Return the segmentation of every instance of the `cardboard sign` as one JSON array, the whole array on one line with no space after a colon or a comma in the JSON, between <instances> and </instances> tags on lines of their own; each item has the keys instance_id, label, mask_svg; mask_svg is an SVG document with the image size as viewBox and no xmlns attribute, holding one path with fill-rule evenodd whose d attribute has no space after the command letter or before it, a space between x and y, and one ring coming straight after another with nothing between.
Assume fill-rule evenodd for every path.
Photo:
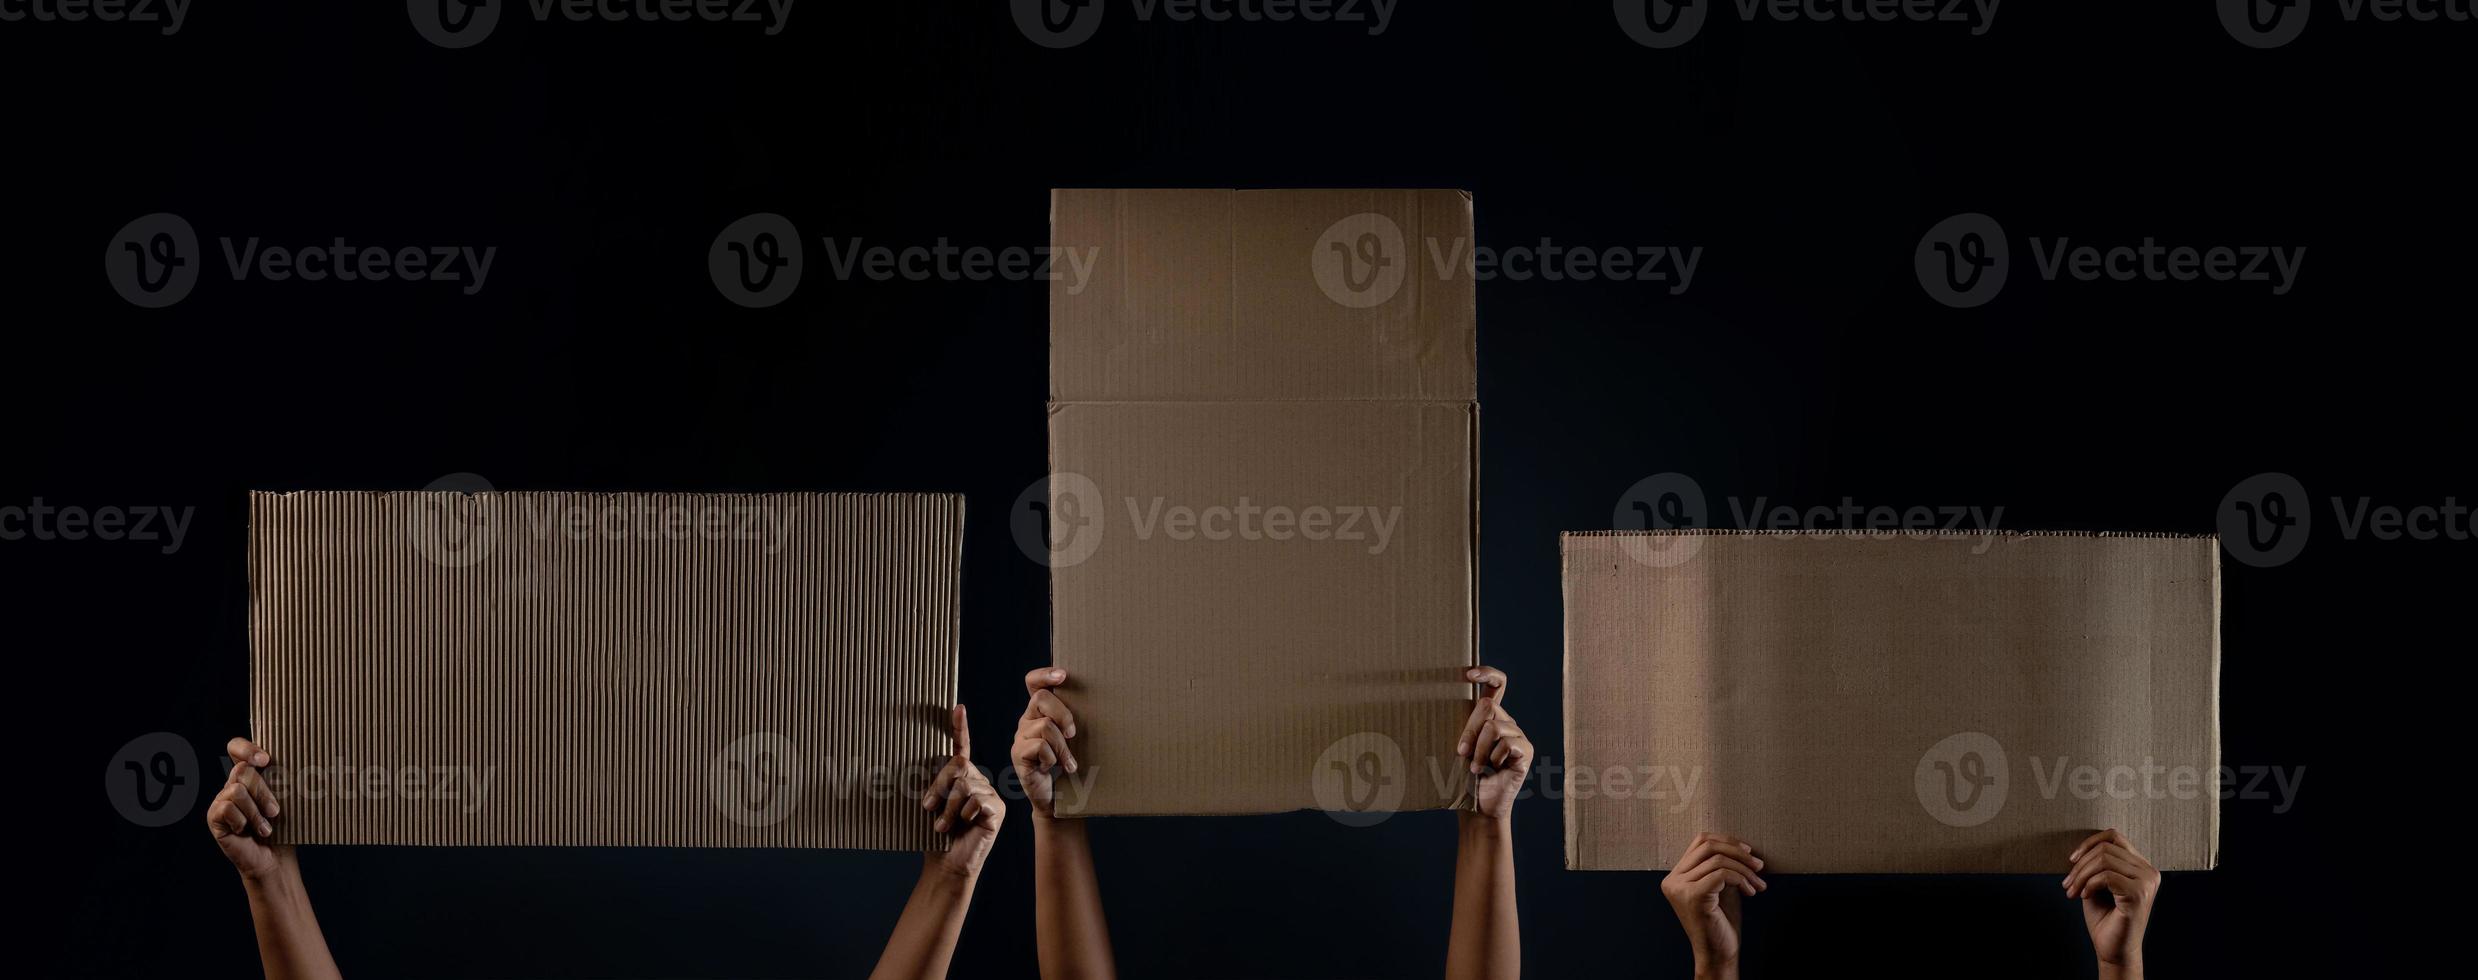
<instances>
[{"instance_id":1,"label":"cardboard sign","mask_svg":"<svg viewBox=\"0 0 2478 980\"><path fill-rule=\"evenodd\" d=\"M936 849L944 846L915 802L951 749L944 718L956 695L962 498L945 494L253 493L251 530L252 735L274 759L284 842L327 844L740 846Z\"/></svg>"},{"instance_id":2,"label":"cardboard sign","mask_svg":"<svg viewBox=\"0 0 2478 980\"><path fill-rule=\"evenodd\" d=\"M1051 286L1050 482L1046 496L1046 560L1052 569L1054 662L1072 674L1064 695L1079 714L1078 773L1061 782L1059 812L1071 814L1211 814L1317 809L1371 813L1460 805L1469 783L1452 751L1473 691L1461 672L1474 662L1473 561L1477 514L1474 290L1463 257L1473 234L1470 197L1457 191L1060 190L1053 197L1053 246L1095 256L1092 281Z\"/></svg>"},{"instance_id":3,"label":"cardboard sign","mask_svg":"<svg viewBox=\"0 0 2478 980\"><path fill-rule=\"evenodd\" d=\"M2216 859L2219 788L2217 539L2207 536L1992 532L1983 534L1794 533L1571 533L1564 538L1567 865L1578 870L1667 870L1701 830L1752 840L1772 872L2066 872L2066 856L2090 832L2118 827L2162 870L2209 869Z\"/></svg>"}]
</instances>

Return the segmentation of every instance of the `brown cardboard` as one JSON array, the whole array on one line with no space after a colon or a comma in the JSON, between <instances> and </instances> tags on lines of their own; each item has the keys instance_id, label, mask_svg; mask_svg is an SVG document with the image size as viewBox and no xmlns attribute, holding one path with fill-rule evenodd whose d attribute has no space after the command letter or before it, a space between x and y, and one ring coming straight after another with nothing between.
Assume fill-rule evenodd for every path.
<instances>
[{"instance_id":1,"label":"brown cardboard","mask_svg":"<svg viewBox=\"0 0 2478 980\"><path fill-rule=\"evenodd\" d=\"M2217 542L2212 536L1999 533L1711 532L1564 535L1567 865L1584 870L1667 870L1700 830L1752 840L1769 872L2063 872L2073 847L2096 829L2119 828L2162 870L2208 869L2216 863L2219 777Z\"/></svg>"},{"instance_id":2,"label":"brown cardboard","mask_svg":"<svg viewBox=\"0 0 2478 980\"><path fill-rule=\"evenodd\" d=\"M254 493L251 497L252 734L272 756L283 806L282 841L321 844L741 846L933 850L944 845L917 807L917 795L951 750L945 716L956 695L962 498L912 494Z\"/></svg>"},{"instance_id":3,"label":"brown cardboard","mask_svg":"<svg viewBox=\"0 0 2478 980\"><path fill-rule=\"evenodd\" d=\"M1055 282L1051 291L1050 514L1054 663L1069 669L1079 771L1061 786L1059 812L1078 815L1250 813L1305 809L1375 813L1462 805L1468 782L1452 753L1472 692L1462 673L1473 662L1477 404L1473 285L1464 269L1431 257L1469 254L1471 199L1460 191L1059 190L1053 197L1053 247L1095 257L1090 283Z\"/></svg>"}]
</instances>

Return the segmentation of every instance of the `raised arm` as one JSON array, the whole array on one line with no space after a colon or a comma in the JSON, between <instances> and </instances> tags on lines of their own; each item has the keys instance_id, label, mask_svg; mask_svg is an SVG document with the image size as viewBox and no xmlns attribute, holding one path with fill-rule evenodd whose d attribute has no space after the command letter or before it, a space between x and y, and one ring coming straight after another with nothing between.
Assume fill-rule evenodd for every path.
<instances>
[{"instance_id":1,"label":"raised arm","mask_svg":"<svg viewBox=\"0 0 2478 980\"><path fill-rule=\"evenodd\" d=\"M949 712L955 752L935 778L920 802L938 832L954 835L948 850L925 854L922 873L871 976L875 980L928 980L945 977L983 864L1002 825L1006 807L984 775L971 762L966 709L958 704Z\"/></svg>"},{"instance_id":2,"label":"raised arm","mask_svg":"<svg viewBox=\"0 0 2478 980\"><path fill-rule=\"evenodd\" d=\"M1454 980L1506 980L1520 976L1521 954L1511 830L1511 809L1524 783L1535 750L1502 704L1508 677L1495 668L1470 668L1466 678L1482 687L1455 750L1475 778L1476 809L1458 813L1459 846L1446 976Z\"/></svg>"},{"instance_id":3,"label":"raised arm","mask_svg":"<svg viewBox=\"0 0 2478 980\"><path fill-rule=\"evenodd\" d=\"M1057 818L1053 808L1055 776L1061 771L1073 775L1078 769L1069 744L1078 731L1073 713L1057 693L1069 679L1063 668L1039 668L1027 674L1028 705L1021 719L1011 753L1012 763L1032 809L1035 838L1035 922L1040 975L1047 980L1115 978L1115 967L1084 820Z\"/></svg>"},{"instance_id":4,"label":"raised arm","mask_svg":"<svg viewBox=\"0 0 2478 980\"><path fill-rule=\"evenodd\" d=\"M259 771L273 761L247 738L230 739L226 751L234 763L226 782L207 809L206 820L215 842L240 875L249 903L264 971L269 980L309 980L341 977L315 917L292 846L271 843L282 808Z\"/></svg>"}]
</instances>

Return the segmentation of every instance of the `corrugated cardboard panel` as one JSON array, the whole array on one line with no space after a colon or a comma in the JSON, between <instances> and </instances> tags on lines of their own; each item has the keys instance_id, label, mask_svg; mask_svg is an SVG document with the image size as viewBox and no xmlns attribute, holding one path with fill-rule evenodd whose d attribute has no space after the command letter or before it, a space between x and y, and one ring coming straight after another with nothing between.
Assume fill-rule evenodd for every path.
<instances>
[{"instance_id":1,"label":"corrugated cardboard panel","mask_svg":"<svg viewBox=\"0 0 2478 980\"><path fill-rule=\"evenodd\" d=\"M1051 397L1054 402L1344 400L1393 399L1468 402L1476 399L1475 304L1468 262L1473 233L1471 199L1460 191L1442 190L1087 190L1054 191L1053 244L1059 251L1092 250L1096 271L1080 290L1062 279L1051 286ZM1326 257L1325 280L1319 281L1318 256Z\"/></svg>"},{"instance_id":2,"label":"corrugated cardboard panel","mask_svg":"<svg viewBox=\"0 0 2478 980\"><path fill-rule=\"evenodd\" d=\"M2163 870L2210 868L2216 860L2219 747L2217 541L2209 536L2043 534L1708 533L1570 534L1564 537L1568 866L1575 869L1668 869L1699 830L1751 839L1773 872L2065 872L2065 857L2089 832L2117 827Z\"/></svg>"},{"instance_id":3,"label":"corrugated cardboard panel","mask_svg":"<svg viewBox=\"0 0 2478 980\"><path fill-rule=\"evenodd\" d=\"M1474 661L1473 554L1476 531L1476 362L1469 195L1437 190L1060 190L1053 197L1053 246L1092 250L1097 270L1089 284L1052 283L1051 519L1052 540L1083 536L1053 556L1053 660L1072 672L1067 697L1079 714L1079 771L1060 792L1063 814L1250 813L1306 808L1374 812L1461 805L1468 782L1451 751L1472 691L1460 672Z\"/></svg>"},{"instance_id":4,"label":"corrugated cardboard panel","mask_svg":"<svg viewBox=\"0 0 2478 980\"><path fill-rule=\"evenodd\" d=\"M953 495L460 493L253 493L251 534L252 734L276 761L287 842L322 844L743 846L931 849L943 846L917 807L917 794L951 750L944 716L956 693L962 498Z\"/></svg>"},{"instance_id":5,"label":"corrugated cardboard panel","mask_svg":"<svg viewBox=\"0 0 2478 980\"><path fill-rule=\"evenodd\" d=\"M1390 811L1453 805L1468 783L1453 754L1470 695L1471 579L1470 408L1459 404L1339 402L1214 405L1074 405L1051 416L1055 466L1090 481L1055 512L1083 520L1073 531L1090 556L1054 566L1054 663L1071 671L1067 697L1079 715L1078 771L1061 792L1059 812L1077 814L1264 812L1308 808L1370 810L1381 791ZM1365 732L1377 750L1364 779L1317 789L1334 761L1361 764L1361 751L1334 747Z\"/></svg>"}]
</instances>

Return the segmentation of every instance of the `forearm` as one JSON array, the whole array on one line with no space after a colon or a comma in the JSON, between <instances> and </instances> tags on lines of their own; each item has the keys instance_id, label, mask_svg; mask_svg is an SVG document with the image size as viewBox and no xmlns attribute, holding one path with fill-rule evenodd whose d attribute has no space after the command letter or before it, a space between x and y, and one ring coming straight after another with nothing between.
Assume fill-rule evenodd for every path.
<instances>
[{"instance_id":1,"label":"forearm","mask_svg":"<svg viewBox=\"0 0 2478 980\"><path fill-rule=\"evenodd\" d=\"M923 871L873 972L872 980L932 980L946 976L977 881L977 873L963 875L943 866L940 854L925 855Z\"/></svg>"},{"instance_id":2,"label":"forearm","mask_svg":"<svg viewBox=\"0 0 2478 980\"><path fill-rule=\"evenodd\" d=\"M1450 980L1501 980L1520 976L1521 955L1510 822L1463 811L1458 814L1459 845L1447 971Z\"/></svg>"},{"instance_id":3,"label":"forearm","mask_svg":"<svg viewBox=\"0 0 2478 980\"><path fill-rule=\"evenodd\" d=\"M1086 980L1115 977L1115 967L1084 820L1060 819L1036 814L1033 820L1035 835L1035 884L1037 953L1041 976L1047 980Z\"/></svg>"},{"instance_id":4,"label":"forearm","mask_svg":"<svg viewBox=\"0 0 2478 980\"><path fill-rule=\"evenodd\" d=\"M265 976L272 980L330 980L341 977L323 937L301 877L296 859L288 852L279 859L276 868L257 877L243 876Z\"/></svg>"}]
</instances>

